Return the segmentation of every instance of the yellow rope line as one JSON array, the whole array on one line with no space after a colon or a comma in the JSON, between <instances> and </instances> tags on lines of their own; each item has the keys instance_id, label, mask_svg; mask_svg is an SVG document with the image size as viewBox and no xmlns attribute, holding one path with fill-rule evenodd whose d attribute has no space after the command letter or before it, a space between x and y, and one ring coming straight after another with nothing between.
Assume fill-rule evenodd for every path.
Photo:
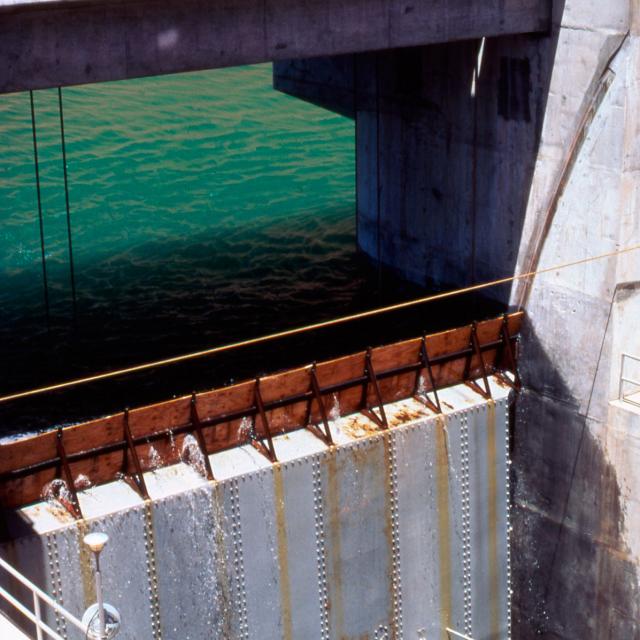
<instances>
[{"instance_id":1,"label":"yellow rope line","mask_svg":"<svg viewBox=\"0 0 640 640\"><path fill-rule=\"evenodd\" d=\"M543 274L611 257L640 249L640 244L602 254L533 271L502 278L491 281L427 296L420 298L299 327L202 350L93 375L86 377L15 393L0 397L0 403L6 402L106 379L187 361L291 336L298 335L306 332L338 325L345 323L452 297Z\"/></svg>"}]
</instances>

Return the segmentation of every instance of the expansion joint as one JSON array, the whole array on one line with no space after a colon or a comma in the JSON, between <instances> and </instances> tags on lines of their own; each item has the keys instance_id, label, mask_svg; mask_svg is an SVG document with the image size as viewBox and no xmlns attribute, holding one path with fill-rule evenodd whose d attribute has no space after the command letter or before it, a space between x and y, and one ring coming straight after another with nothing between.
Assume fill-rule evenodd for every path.
<instances>
[{"instance_id":1,"label":"expansion joint","mask_svg":"<svg viewBox=\"0 0 640 640\"><path fill-rule=\"evenodd\" d=\"M241 640L247 640L249 636L247 605L246 583L244 567L244 561L239 496L239 484L237 478L233 478L230 482L230 502L231 530L233 545L233 553L235 602L239 612L239 632L238 637Z\"/></svg>"},{"instance_id":2,"label":"expansion joint","mask_svg":"<svg viewBox=\"0 0 640 640\"><path fill-rule=\"evenodd\" d=\"M463 413L462 417L460 437L461 473L462 517L463 559L463 585L464 607L464 630L466 634L472 635L472 577L471 554L471 521L470 488L469 428L467 415Z\"/></svg>"},{"instance_id":3,"label":"expansion joint","mask_svg":"<svg viewBox=\"0 0 640 640\"><path fill-rule=\"evenodd\" d=\"M312 463L314 518L316 545L316 553L320 615L320 636L321 640L330 640L329 615L329 600L326 562L325 529L322 483L320 467L320 463L318 459L314 459Z\"/></svg>"},{"instance_id":4,"label":"expansion joint","mask_svg":"<svg viewBox=\"0 0 640 640\"><path fill-rule=\"evenodd\" d=\"M402 591L400 546L398 494L398 475L397 450L395 438L390 434L388 438L389 468L389 495L391 515L392 586L392 603L394 638L403 639L403 614Z\"/></svg>"},{"instance_id":5,"label":"expansion joint","mask_svg":"<svg viewBox=\"0 0 640 640\"><path fill-rule=\"evenodd\" d=\"M153 517L152 508L150 502L145 502L144 507L144 535L145 559L149 590L149 602L152 632L154 640L162 640L162 631L161 627L157 571L155 541L153 525Z\"/></svg>"},{"instance_id":6,"label":"expansion joint","mask_svg":"<svg viewBox=\"0 0 640 640\"><path fill-rule=\"evenodd\" d=\"M512 576L511 553L511 472L510 445L509 437L510 433L510 420L508 409L505 413L505 449L506 471L505 484L506 482L506 491L505 510L506 516L505 520L506 524L506 553L507 595L506 600L507 604L506 617L507 632L506 636L507 640L511 640L512 634Z\"/></svg>"}]
</instances>

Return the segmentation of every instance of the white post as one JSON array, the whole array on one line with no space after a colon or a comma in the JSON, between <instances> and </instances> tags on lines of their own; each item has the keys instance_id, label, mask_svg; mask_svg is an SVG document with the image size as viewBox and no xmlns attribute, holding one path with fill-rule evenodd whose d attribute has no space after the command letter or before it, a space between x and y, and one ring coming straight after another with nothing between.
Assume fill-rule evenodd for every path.
<instances>
[{"instance_id":1,"label":"white post","mask_svg":"<svg viewBox=\"0 0 640 640\"><path fill-rule=\"evenodd\" d=\"M96 564L95 579L99 626L98 631L100 638L103 640L107 637L106 632L106 623L105 610L102 589L102 585L99 558L101 552L107 543L109 538L105 533L96 532L88 534L84 537L84 541L94 554Z\"/></svg>"},{"instance_id":2,"label":"white post","mask_svg":"<svg viewBox=\"0 0 640 640\"><path fill-rule=\"evenodd\" d=\"M101 574L99 564L99 552L95 554L96 564L95 580L96 590L96 594L98 607L99 623L99 631L102 638L106 638L106 629L105 616L104 603L102 591L102 587Z\"/></svg>"},{"instance_id":3,"label":"white post","mask_svg":"<svg viewBox=\"0 0 640 640\"><path fill-rule=\"evenodd\" d=\"M37 640L43 640L43 635L41 627L39 623L43 622L42 621L41 612L41 607L39 597L37 593L34 590L32 593L33 597L34 613L36 620L37 618L36 629L36 634Z\"/></svg>"}]
</instances>

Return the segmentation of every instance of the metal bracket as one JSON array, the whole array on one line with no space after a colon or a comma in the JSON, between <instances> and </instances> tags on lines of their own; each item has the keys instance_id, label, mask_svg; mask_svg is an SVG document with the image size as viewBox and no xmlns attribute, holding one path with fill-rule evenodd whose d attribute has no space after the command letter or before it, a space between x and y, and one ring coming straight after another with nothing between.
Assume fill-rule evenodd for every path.
<instances>
[{"instance_id":1,"label":"metal bracket","mask_svg":"<svg viewBox=\"0 0 640 640\"><path fill-rule=\"evenodd\" d=\"M362 387L361 410L367 417L372 418L382 429L388 429L388 423L381 394L372 360L372 351L369 346L365 355L365 363L364 374L365 380ZM373 386L376 397L376 402L380 416L376 415L372 407L368 403L368 392L370 383Z\"/></svg>"},{"instance_id":2,"label":"metal bracket","mask_svg":"<svg viewBox=\"0 0 640 640\"><path fill-rule=\"evenodd\" d=\"M127 447L124 452L123 461L123 473L125 478L140 494L144 500L150 500L139 459L131 433L129 422L129 409L125 409L123 415L123 422L125 438L127 443ZM130 454L133 461L135 472L133 475L127 473L127 461L128 453Z\"/></svg>"},{"instance_id":3,"label":"metal bracket","mask_svg":"<svg viewBox=\"0 0 640 640\"><path fill-rule=\"evenodd\" d=\"M503 373L497 373L501 380L519 392L522 387L521 379L518 371L516 359L512 347L512 340L508 326L508 315L504 313L501 330L502 343L500 347L500 357L495 360L501 363L505 355L512 373L514 377L514 381L509 380Z\"/></svg>"},{"instance_id":4,"label":"metal bracket","mask_svg":"<svg viewBox=\"0 0 640 640\"><path fill-rule=\"evenodd\" d=\"M478 393L486 399L491 399L492 397L487 375L485 361L477 337L477 323L475 321L471 327L470 345L472 349L467 358L463 377L466 385ZM479 386L475 380L469 380L470 373L471 361L474 354L478 357L480 364L484 386L484 390Z\"/></svg>"},{"instance_id":5,"label":"metal bracket","mask_svg":"<svg viewBox=\"0 0 640 640\"><path fill-rule=\"evenodd\" d=\"M196 439L200 450L203 456L207 480L212 481L214 477L210 463L205 440L203 434L202 426L197 409L197 401L196 394L194 391L191 398L190 413L191 422L195 429Z\"/></svg>"},{"instance_id":6,"label":"metal bracket","mask_svg":"<svg viewBox=\"0 0 640 640\"><path fill-rule=\"evenodd\" d=\"M71 497L71 502L68 501L58 496L57 499L70 514L77 520L83 520L83 515L80 506L75 485L66 454L63 439L63 430L60 426L57 431L56 444L57 452L65 478L64 478Z\"/></svg>"},{"instance_id":7,"label":"metal bracket","mask_svg":"<svg viewBox=\"0 0 640 640\"><path fill-rule=\"evenodd\" d=\"M416 377L414 386L413 397L424 404L430 409L436 413L441 414L442 410L433 373L431 362L429 358L426 343L426 337L423 332L419 352L419 361L421 366L416 373ZM426 391L421 396L419 393L421 371L426 369L428 373L432 391L434 398L434 402L430 399Z\"/></svg>"},{"instance_id":8,"label":"metal bracket","mask_svg":"<svg viewBox=\"0 0 640 640\"><path fill-rule=\"evenodd\" d=\"M317 377L316 365L314 362L310 369L310 385L313 396L308 401L305 423L304 423L307 428L329 446L333 446L333 441L330 429L326 410ZM315 425L310 424L312 406L314 398L318 405L324 430L323 432Z\"/></svg>"},{"instance_id":9,"label":"metal bracket","mask_svg":"<svg viewBox=\"0 0 640 640\"><path fill-rule=\"evenodd\" d=\"M257 435L256 424L257 414L253 415L251 434L251 444L264 455L273 463L277 462L277 458L273 442L269 424L260 390L260 379L256 377L254 389L254 402L258 410L266 436L267 442L266 446L261 438Z\"/></svg>"}]
</instances>

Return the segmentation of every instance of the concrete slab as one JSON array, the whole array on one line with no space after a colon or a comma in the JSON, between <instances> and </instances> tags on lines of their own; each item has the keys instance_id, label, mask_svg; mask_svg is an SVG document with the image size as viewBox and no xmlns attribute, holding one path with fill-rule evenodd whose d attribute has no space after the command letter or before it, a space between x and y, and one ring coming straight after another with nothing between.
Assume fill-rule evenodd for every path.
<instances>
[{"instance_id":1,"label":"concrete slab","mask_svg":"<svg viewBox=\"0 0 640 640\"><path fill-rule=\"evenodd\" d=\"M200 0L184 0L180 4L167 0L127 3L110 0L91 2L68 1L1 0L0 5L0 93L246 64L298 57L332 55L510 33L539 32L549 28L550 12L548 3L531 0L503 0L489 3L476 0L417 1L408 10L397 0L345 0L339 3L301 2L294 0L239 0L213 3Z\"/></svg>"}]
</instances>

